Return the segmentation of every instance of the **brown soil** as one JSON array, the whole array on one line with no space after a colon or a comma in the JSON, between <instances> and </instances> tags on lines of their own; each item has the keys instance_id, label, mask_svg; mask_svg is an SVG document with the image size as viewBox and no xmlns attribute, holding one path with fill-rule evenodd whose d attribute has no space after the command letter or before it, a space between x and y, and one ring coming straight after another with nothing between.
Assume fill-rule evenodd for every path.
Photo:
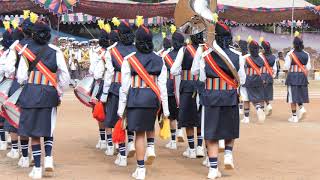
<instances>
[{"instance_id":1,"label":"brown soil","mask_svg":"<svg viewBox=\"0 0 320 180\"><path fill-rule=\"evenodd\" d=\"M240 138L236 143L234 150L234 154L236 169L232 171L226 171L220 163L220 166L225 180L241 179L264 180L309 180L320 179L320 172L318 168L320 160L320 122L319 118L320 114L318 110L320 103L320 99L313 99L311 104L306 106L308 113L307 118L302 122L298 124L291 124L286 121L290 115L289 106L282 100L276 100L273 104L274 109L271 117L262 125L255 122L255 116L252 118L253 122L248 125L241 125L241 133ZM98 139L98 130L97 123L91 118L90 109L85 107L81 104L71 95L66 95L65 100L60 108L55 138L54 154L56 166L55 173L55 177L46 179L69 180L82 180L93 179L97 180L110 179L115 179L119 180L131 179L131 174L136 167L134 158L129 159L127 168L122 168L116 167L113 163L115 157L106 157L103 152L95 149L95 145ZM206 179L207 169L201 165L202 159L190 160L182 157L182 153L186 147L186 143L180 144L177 151L168 150L164 148L166 141L156 139L156 148L157 158L152 166L147 167L147 179L168 179L166 180ZM17 161L13 161L5 157L5 152L0 152L0 180L7 180L18 179L16 180L28 179L28 174L31 169L21 169L17 167ZM219 156L220 160L223 160L223 156Z\"/></svg>"}]
</instances>

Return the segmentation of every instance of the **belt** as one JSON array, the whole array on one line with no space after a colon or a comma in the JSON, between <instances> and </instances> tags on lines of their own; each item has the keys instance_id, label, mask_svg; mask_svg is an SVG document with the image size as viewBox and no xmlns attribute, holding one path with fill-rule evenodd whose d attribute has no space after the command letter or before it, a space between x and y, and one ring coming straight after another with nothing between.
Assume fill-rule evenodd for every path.
<instances>
[{"instance_id":1,"label":"belt","mask_svg":"<svg viewBox=\"0 0 320 180\"><path fill-rule=\"evenodd\" d=\"M182 70L181 80L198 80L198 76L196 75L192 75L191 71L189 70Z\"/></svg>"},{"instance_id":2,"label":"belt","mask_svg":"<svg viewBox=\"0 0 320 180\"><path fill-rule=\"evenodd\" d=\"M142 79L141 78L139 75L133 75L135 76L131 76L132 81L131 83L131 87L134 88L150 88L144 80ZM151 75L152 78L157 85L157 75Z\"/></svg>"},{"instance_id":3,"label":"belt","mask_svg":"<svg viewBox=\"0 0 320 180\"><path fill-rule=\"evenodd\" d=\"M250 76L253 75L258 75L258 73L252 68L248 68L250 67L246 68L246 74ZM260 69L260 73L262 71L261 67Z\"/></svg>"},{"instance_id":4,"label":"belt","mask_svg":"<svg viewBox=\"0 0 320 180\"><path fill-rule=\"evenodd\" d=\"M33 84L44 85L53 86L51 82L39 71L31 71L29 77L28 82L29 84Z\"/></svg>"},{"instance_id":5,"label":"belt","mask_svg":"<svg viewBox=\"0 0 320 180\"><path fill-rule=\"evenodd\" d=\"M209 90L232 90L235 89L224 80L220 78L207 78L206 81L206 89Z\"/></svg>"},{"instance_id":6,"label":"belt","mask_svg":"<svg viewBox=\"0 0 320 180\"><path fill-rule=\"evenodd\" d=\"M117 71L115 71L112 81L112 82L117 83L121 83L121 72Z\"/></svg>"},{"instance_id":7,"label":"belt","mask_svg":"<svg viewBox=\"0 0 320 180\"><path fill-rule=\"evenodd\" d=\"M303 72L303 70L297 65L291 65L290 72Z\"/></svg>"}]
</instances>

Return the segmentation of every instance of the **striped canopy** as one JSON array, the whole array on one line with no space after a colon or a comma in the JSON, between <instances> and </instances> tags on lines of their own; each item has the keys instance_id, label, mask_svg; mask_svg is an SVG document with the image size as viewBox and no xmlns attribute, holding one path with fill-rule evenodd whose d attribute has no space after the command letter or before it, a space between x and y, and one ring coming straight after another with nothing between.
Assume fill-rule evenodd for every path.
<instances>
[{"instance_id":1,"label":"striped canopy","mask_svg":"<svg viewBox=\"0 0 320 180\"><path fill-rule=\"evenodd\" d=\"M40 5L42 7L48 10L54 14L59 15L60 17L60 15L68 13L69 11L73 11L73 7L76 6L79 1L80 0L34 0L35 3Z\"/></svg>"}]
</instances>

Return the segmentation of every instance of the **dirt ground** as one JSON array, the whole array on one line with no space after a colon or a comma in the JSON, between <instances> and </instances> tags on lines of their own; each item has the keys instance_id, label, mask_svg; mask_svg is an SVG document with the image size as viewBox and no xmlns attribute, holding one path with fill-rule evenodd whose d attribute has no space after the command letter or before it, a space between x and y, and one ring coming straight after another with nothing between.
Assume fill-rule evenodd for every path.
<instances>
[{"instance_id":1,"label":"dirt ground","mask_svg":"<svg viewBox=\"0 0 320 180\"><path fill-rule=\"evenodd\" d=\"M290 114L289 107L283 98L278 98L273 104L274 109L272 116L268 118L264 124L258 124L254 113L251 113L253 122L247 125L241 124L240 138L236 143L234 150L234 156L236 168L232 171L225 171L221 163L219 166L225 180L288 180L313 180L320 179L320 172L319 168L320 156L320 111L318 111L320 103L319 97L311 99L312 104L306 105L308 112L306 119L302 122L297 124L291 124L286 121ZM98 130L97 123L91 118L90 109L86 108L75 99L71 92L68 92L59 110L59 114L57 128L55 134L54 157L56 166L54 177L45 179L60 180L94 180L113 179L122 180L131 179L131 174L136 167L136 162L134 158L129 159L127 168L122 168L116 167L113 163L116 157L106 157L103 152L95 149L95 145L98 139ZM166 142L157 138L156 141L156 149L157 157L154 164L147 168L147 179L153 180L158 179L174 180L199 179L206 179L207 169L201 165L202 159L191 160L182 157L182 153L185 149L187 145L186 143L179 144L178 151L167 150L164 146ZM19 180L28 179L28 174L31 168L27 169L21 169L17 167L17 162L9 159L5 157L5 152L0 152L0 180ZM222 154L218 157L223 160Z\"/></svg>"}]
</instances>

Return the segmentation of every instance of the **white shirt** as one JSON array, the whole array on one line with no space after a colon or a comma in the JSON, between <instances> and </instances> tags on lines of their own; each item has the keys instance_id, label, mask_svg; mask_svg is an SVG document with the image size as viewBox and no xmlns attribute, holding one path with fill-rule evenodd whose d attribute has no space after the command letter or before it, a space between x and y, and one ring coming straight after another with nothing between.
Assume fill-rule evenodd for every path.
<instances>
[{"instance_id":1,"label":"white shirt","mask_svg":"<svg viewBox=\"0 0 320 180\"><path fill-rule=\"evenodd\" d=\"M119 92L119 100L118 115L123 118L123 114L127 103L127 98L129 90L131 86L131 71L129 63L126 58L124 60L121 69L121 73L122 83ZM160 90L160 96L162 103L162 105L164 116L168 117L170 115L168 105L168 99L166 83L167 83L167 69L164 62L163 63L163 64L161 72L158 78L157 84Z\"/></svg>"},{"instance_id":2,"label":"white shirt","mask_svg":"<svg viewBox=\"0 0 320 180\"><path fill-rule=\"evenodd\" d=\"M170 72L171 74L176 76L179 75L180 75L182 69L181 65L182 66L183 59L185 50L185 47L181 47L180 50L179 50L175 60L170 70Z\"/></svg>"},{"instance_id":3,"label":"white shirt","mask_svg":"<svg viewBox=\"0 0 320 180\"><path fill-rule=\"evenodd\" d=\"M63 52L57 47L51 44L48 46L56 51L56 56L57 66L58 68L56 73L57 77L58 87L59 88L57 92L62 93L63 89L67 88L69 85L70 80L70 76L65 61ZM22 84L26 83L29 77L28 74L28 66L27 64L28 60L23 56L21 56L16 76L17 78L18 83Z\"/></svg>"},{"instance_id":4,"label":"white shirt","mask_svg":"<svg viewBox=\"0 0 320 180\"><path fill-rule=\"evenodd\" d=\"M205 82L207 77L206 76L205 67L206 63L204 57L207 53L210 53L214 50L210 48L209 49L209 50L204 53L202 53L200 60L194 62L192 67L193 71L192 73L196 73L199 72L199 80L203 82ZM239 55L239 68L238 73L241 85L245 84L246 76L244 68L244 65L245 61L241 53L233 49L229 49L233 52ZM232 62L226 53L222 50L220 46L217 45L216 41L214 41L213 44L213 48L214 48L221 53L220 54L224 56L233 67L234 67L233 63Z\"/></svg>"},{"instance_id":5,"label":"white shirt","mask_svg":"<svg viewBox=\"0 0 320 180\"><path fill-rule=\"evenodd\" d=\"M292 60L290 54L291 56L291 52L292 54L294 50L293 48L290 52L288 52L285 58L285 62L284 67L285 70L289 70L291 67L291 62ZM311 62L309 53L305 51L302 52L305 52L308 56L308 61L305 67L306 67L307 71L311 70Z\"/></svg>"}]
</instances>

